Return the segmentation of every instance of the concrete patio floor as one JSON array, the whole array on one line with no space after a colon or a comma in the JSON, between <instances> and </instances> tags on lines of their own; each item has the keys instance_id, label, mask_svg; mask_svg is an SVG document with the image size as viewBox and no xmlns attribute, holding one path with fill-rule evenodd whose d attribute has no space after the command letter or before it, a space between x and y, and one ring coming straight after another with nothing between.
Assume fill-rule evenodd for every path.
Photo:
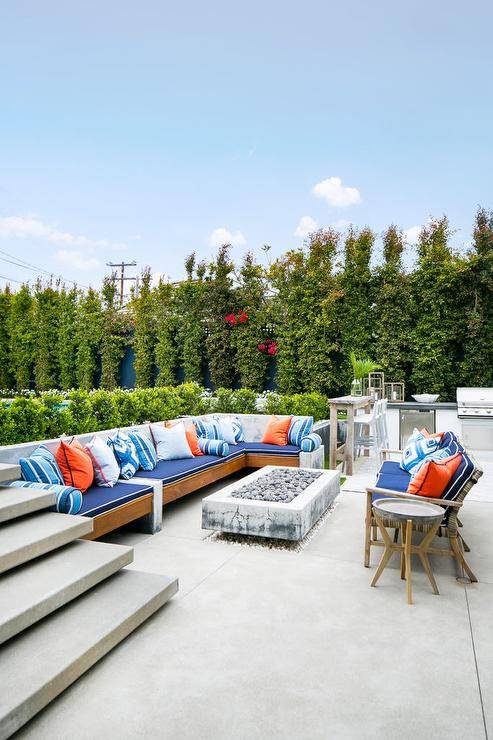
<instances>
[{"instance_id":1,"label":"concrete patio floor","mask_svg":"<svg viewBox=\"0 0 493 740\"><path fill-rule=\"evenodd\" d=\"M451 558L436 558L432 561L441 596L433 596L425 575L416 567L413 581L415 605L408 607L396 563L384 572L377 588L369 588L379 553L373 553L371 571L362 567L364 499L361 489L374 478L375 459L361 459L331 515L301 553L239 546L210 540L210 533L201 529L201 498L221 486L211 486L166 508L164 530L151 538L122 530L110 540L136 546L134 568L179 576L181 589L172 601L88 672L16 736L52 740L71 738L174 738L184 739L303 738L486 738L493 730L493 640L490 633L493 604L493 460L478 455L485 474L463 508L464 533L472 551L467 557L480 583L463 587L456 580L455 566Z\"/></svg>"}]
</instances>

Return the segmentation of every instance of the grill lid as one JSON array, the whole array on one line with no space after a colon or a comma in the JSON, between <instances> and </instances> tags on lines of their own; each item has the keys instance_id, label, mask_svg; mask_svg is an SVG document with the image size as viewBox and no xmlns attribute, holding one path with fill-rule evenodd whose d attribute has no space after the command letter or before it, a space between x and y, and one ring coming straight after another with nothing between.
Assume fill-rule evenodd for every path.
<instances>
[{"instance_id":1,"label":"grill lid","mask_svg":"<svg viewBox=\"0 0 493 740\"><path fill-rule=\"evenodd\" d=\"M468 407L481 408L493 408L493 388L457 388L457 403L459 407L470 408Z\"/></svg>"}]
</instances>

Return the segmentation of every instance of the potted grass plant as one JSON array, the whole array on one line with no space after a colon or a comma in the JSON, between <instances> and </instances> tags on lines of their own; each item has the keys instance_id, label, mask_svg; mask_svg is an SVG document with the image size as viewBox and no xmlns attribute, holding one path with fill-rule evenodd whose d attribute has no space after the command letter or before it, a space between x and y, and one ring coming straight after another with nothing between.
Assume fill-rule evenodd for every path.
<instances>
[{"instance_id":1,"label":"potted grass plant","mask_svg":"<svg viewBox=\"0 0 493 740\"><path fill-rule=\"evenodd\" d=\"M353 373L353 380L351 384L351 395L356 396L362 396L362 379L371 373L379 369L379 365L370 359L368 358L357 358L354 352L351 352L350 357Z\"/></svg>"}]
</instances>

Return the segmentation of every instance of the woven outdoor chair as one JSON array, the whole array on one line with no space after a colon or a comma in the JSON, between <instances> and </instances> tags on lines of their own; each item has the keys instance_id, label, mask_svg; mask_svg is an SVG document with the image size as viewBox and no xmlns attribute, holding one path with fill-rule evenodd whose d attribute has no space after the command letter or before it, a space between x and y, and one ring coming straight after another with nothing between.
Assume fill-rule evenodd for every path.
<instances>
[{"instance_id":1,"label":"woven outdoor chair","mask_svg":"<svg viewBox=\"0 0 493 740\"><path fill-rule=\"evenodd\" d=\"M475 460L467 453L474 465L474 471L453 500L425 497L394 490L376 487L366 487L367 497L365 520L365 540L364 563L365 567L370 567L370 554L372 546L383 547L384 543L378 539L378 531L372 504L375 497L383 496L422 501L444 506L444 518L437 533L437 537L445 537L449 539L450 548L435 547L431 546L428 551L430 554L441 555L447 555L455 558L458 565L460 577L464 571L471 582L477 582L477 578L469 566L463 553L471 551L458 529L462 527L458 515L467 494L482 476L483 472L477 465ZM400 529L400 522L390 520L383 520L386 527L395 529L394 539L397 543ZM430 525L415 525L412 530L425 534L429 531ZM382 450L383 460L388 460L391 454L403 454L397 450Z\"/></svg>"}]
</instances>

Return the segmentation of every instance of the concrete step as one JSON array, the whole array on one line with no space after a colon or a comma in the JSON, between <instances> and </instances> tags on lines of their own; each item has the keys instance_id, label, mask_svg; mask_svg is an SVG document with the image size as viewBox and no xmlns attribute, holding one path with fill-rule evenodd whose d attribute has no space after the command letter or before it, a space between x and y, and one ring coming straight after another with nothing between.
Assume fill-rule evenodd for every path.
<instances>
[{"instance_id":1,"label":"concrete step","mask_svg":"<svg viewBox=\"0 0 493 740\"><path fill-rule=\"evenodd\" d=\"M61 514L54 512L44 512L30 515L4 523L0 528L0 573L15 567L68 543L91 532L93 525L92 519L85 517Z\"/></svg>"},{"instance_id":2,"label":"concrete step","mask_svg":"<svg viewBox=\"0 0 493 740\"><path fill-rule=\"evenodd\" d=\"M56 502L56 498L55 494L48 491L22 488L7 488L0 491L0 523L37 511L53 506Z\"/></svg>"},{"instance_id":3,"label":"concrete step","mask_svg":"<svg viewBox=\"0 0 493 740\"><path fill-rule=\"evenodd\" d=\"M38 559L25 564L0 576L0 644L24 630L132 562L133 558L133 548L106 543L77 540L62 548L51 552Z\"/></svg>"},{"instance_id":4,"label":"concrete step","mask_svg":"<svg viewBox=\"0 0 493 740\"><path fill-rule=\"evenodd\" d=\"M177 579L131 570L122 570L90 591L63 607L0 648L0 740L9 737L158 609L177 591Z\"/></svg>"}]
</instances>

